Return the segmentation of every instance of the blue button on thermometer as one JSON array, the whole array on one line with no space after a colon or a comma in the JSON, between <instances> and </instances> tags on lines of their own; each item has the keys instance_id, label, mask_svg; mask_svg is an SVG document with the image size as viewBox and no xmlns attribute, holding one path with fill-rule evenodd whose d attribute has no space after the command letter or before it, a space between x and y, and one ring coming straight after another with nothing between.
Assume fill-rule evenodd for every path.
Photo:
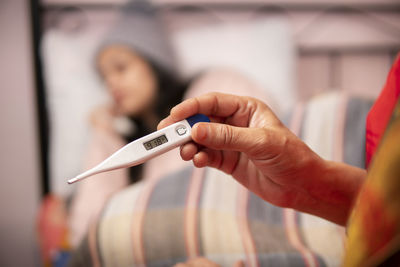
<instances>
[{"instance_id":1,"label":"blue button on thermometer","mask_svg":"<svg viewBox=\"0 0 400 267\"><path fill-rule=\"evenodd\" d=\"M91 169L69 180L68 183L71 184L95 174L121 168L126 168L141 164L150 159L179 146L191 140L191 128L198 122L210 122L209 118L202 114L198 114L173 124L136 140L126 145L113 154L98 165Z\"/></svg>"}]
</instances>

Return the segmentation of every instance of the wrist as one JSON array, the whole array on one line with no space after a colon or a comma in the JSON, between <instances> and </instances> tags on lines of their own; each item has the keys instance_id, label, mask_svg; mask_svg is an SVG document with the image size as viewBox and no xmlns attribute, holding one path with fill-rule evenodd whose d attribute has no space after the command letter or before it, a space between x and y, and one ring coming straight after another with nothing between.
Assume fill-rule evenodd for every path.
<instances>
[{"instance_id":1,"label":"wrist","mask_svg":"<svg viewBox=\"0 0 400 267\"><path fill-rule=\"evenodd\" d=\"M314 169L314 170L311 176L311 182L307 190L307 191L311 198L315 200L314 202L315 207L310 207L314 214L325 218L338 224L345 225L355 200L364 181L366 176L366 171L343 163L330 161L321 159Z\"/></svg>"},{"instance_id":2,"label":"wrist","mask_svg":"<svg viewBox=\"0 0 400 267\"><path fill-rule=\"evenodd\" d=\"M306 173L307 184L303 188L305 191L301 202L296 203L293 208L305 212L321 217L338 224L342 225L346 225L347 221L355 200L366 176L366 171L343 163L329 161L318 157L310 161L310 172Z\"/></svg>"}]
</instances>

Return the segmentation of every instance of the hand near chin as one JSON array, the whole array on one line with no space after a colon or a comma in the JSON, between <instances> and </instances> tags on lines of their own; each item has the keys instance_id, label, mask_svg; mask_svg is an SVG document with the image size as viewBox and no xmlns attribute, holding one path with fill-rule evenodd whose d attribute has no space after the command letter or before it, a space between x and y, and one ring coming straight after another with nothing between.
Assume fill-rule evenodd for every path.
<instances>
[{"instance_id":1,"label":"hand near chin","mask_svg":"<svg viewBox=\"0 0 400 267\"><path fill-rule=\"evenodd\" d=\"M114 105L106 104L97 107L91 111L90 118L90 123L92 127L97 129L98 130L108 132L115 132L113 122L114 118L116 117L118 113Z\"/></svg>"},{"instance_id":2,"label":"hand near chin","mask_svg":"<svg viewBox=\"0 0 400 267\"><path fill-rule=\"evenodd\" d=\"M181 155L184 160L193 160L194 165L198 167L211 166L233 176L239 182L265 200L278 206L289 207L324 217L338 223L344 224L354 197L353 193L358 189L359 179L356 183L340 175L340 179L328 174L339 173L343 166L333 166L321 158L288 129L284 126L267 105L257 99L217 93L213 93L186 100L172 109L170 115L159 124L159 129L197 113L201 113L210 117L212 123L197 123L192 130L192 142L181 146ZM364 175L364 172L354 174L357 176Z\"/></svg>"}]
</instances>

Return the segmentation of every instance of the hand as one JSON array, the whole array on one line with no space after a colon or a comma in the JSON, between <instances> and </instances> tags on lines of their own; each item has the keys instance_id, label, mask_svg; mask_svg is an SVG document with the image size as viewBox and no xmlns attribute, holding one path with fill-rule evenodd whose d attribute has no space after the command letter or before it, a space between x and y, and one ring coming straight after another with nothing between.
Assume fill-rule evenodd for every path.
<instances>
[{"instance_id":1,"label":"hand","mask_svg":"<svg viewBox=\"0 0 400 267\"><path fill-rule=\"evenodd\" d=\"M197 123L192 130L192 138L194 142L186 144L181 147L181 155L184 160L192 160L197 167L209 166L219 169L232 176L243 185L267 201L278 206L293 208L326 218L337 223L345 224L354 199L365 176L365 171L342 164L329 162L322 159L288 129L283 125L267 105L256 99L249 97L242 97L217 93L213 93L186 100L172 109L170 115L159 124L159 129L200 112L210 117L212 123Z\"/></svg>"},{"instance_id":2,"label":"hand","mask_svg":"<svg viewBox=\"0 0 400 267\"><path fill-rule=\"evenodd\" d=\"M90 117L90 122L93 127L99 130L105 131L108 132L114 132L113 120L117 115L117 113L115 107L111 105L102 105L97 107L91 112Z\"/></svg>"}]
</instances>

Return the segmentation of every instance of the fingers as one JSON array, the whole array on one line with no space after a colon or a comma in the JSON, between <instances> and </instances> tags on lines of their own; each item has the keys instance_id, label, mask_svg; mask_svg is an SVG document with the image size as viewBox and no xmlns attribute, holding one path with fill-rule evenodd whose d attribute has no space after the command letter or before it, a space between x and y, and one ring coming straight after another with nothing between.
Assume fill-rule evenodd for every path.
<instances>
[{"instance_id":1,"label":"fingers","mask_svg":"<svg viewBox=\"0 0 400 267\"><path fill-rule=\"evenodd\" d=\"M201 150L203 151L201 151L194 155L193 160L194 165L199 168L205 167L209 165L209 154L205 151Z\"/></svg>"},{"instance_id":2,"label":"fingers","mask_svg":"<svg viewBox=\"0 0 400 267\"><path fill-rule=\"evenodd\" d=\"M245 97L241 97L237 96L218 93L211 93L198 97L189 99L184 101L171 109L170 115L159 123L158 128L159 129L163 128L171 124L184 119L195 114L201 113L211 117L228 117L232 115L240 109L245 109L248 99Z\"/></svg>"},{"instance_id":3,"label":"fingers","mask_svg":"<svg viewBox=\"0 0 400 267\"><path fill-rule=\"evenodd\" d=\"M193 160L194 165L199 168L206 167L204 166L209 166L209 153L213 153L205 150L201 150L198 146L192 142L191 142L182 146L180 152L182 159L186 161Z\"/></svg>"},{"instance_id":4,"label":"fingers","mask_svg":"<svg viewBox=\"0 0 400 267\"><path fill-rule=\"evenodd\" d=\"M183 160L187 161L192 160L194 156L198 151L198 146L192 142L190 142L186 144L182 146L181 145L180 154Z\"/></svg>"},{"instance_id":5,"label":"fingers","mask_svg":"<svg viewBox=\"0 0 400 267\"><path fill-rule=\"evenodd\" d=\"M196 145L192 143L182 146L181 151L181 158L187 161L192 160L194 165L199 168L206 167L206 166L216 168L229 174L233 172L234 168L239 157L239 152L229 151L224 151L216 150L205 148L200 148Z\"/></svg>"},{"instance_id":6,"label":"fingers","mask_svg":"<svg viewBox=\"0 0 400 267\"><path fill-rule=\"evenodd\" d=\"M266 138L264 130L257 128L251 128L237 127L225 124L211 123L197 123L192 129L192 137L195 142L208 148L216 150L235 151L243 152L249 155L254 155L258 153L265 144L265 140Z\"/></svg>"},{"instance_id":7,"label":"fingers","mask_svg":"<svg viewBox=\"0 0 400 267\"><path fill-rule=\"evenodd\" d=\"M194 165L197 167L203 167L208 166L220 169L227 173L231 173L234 163L238 160L238 156L236 152L243 152L254 159L264 155L267 142L267 138L271 140L263 129L253 128L236 127L224 124L212 123L197 123L192 129L192 135L193 141L182 146L180 152L182 159L187 160L193 160Z\"/></svg>"},{"instance_id":8,"label":"fingers","mask_svg":"<svg viewBox=\"0 0 400 267\"><path fill-rule=\"evenodd\" d=\"M187 100L176 106L171 110L171 117L178 119L182 119L195 114L200 113L207 115L222 117L226 117L231 115L237 111L239 107L245 103L244 98L232 95L223 94L219 93L211 93Z\"/></svg>"},{"instance_id":9,"label":"fingers","mask_svg":"<svg viewBox=\"0 0 400 267\"><path fill-rule=\"evenodd\" d=\"M260 159L275 151L266 151L265 147L270 147L267 142L276 142L278 145L280 142L267 133L264 129L252 128L236 127L224 124L212 123L197 123L192 130L192 136L196 144L192 142L181 147L181 157L185 160L193 160L195 167L203 167L207 166L216 168L228 174L232 174L236 167L240 157L240 152L245 153L249 158Z\"/></svg>"}]
</instances>

